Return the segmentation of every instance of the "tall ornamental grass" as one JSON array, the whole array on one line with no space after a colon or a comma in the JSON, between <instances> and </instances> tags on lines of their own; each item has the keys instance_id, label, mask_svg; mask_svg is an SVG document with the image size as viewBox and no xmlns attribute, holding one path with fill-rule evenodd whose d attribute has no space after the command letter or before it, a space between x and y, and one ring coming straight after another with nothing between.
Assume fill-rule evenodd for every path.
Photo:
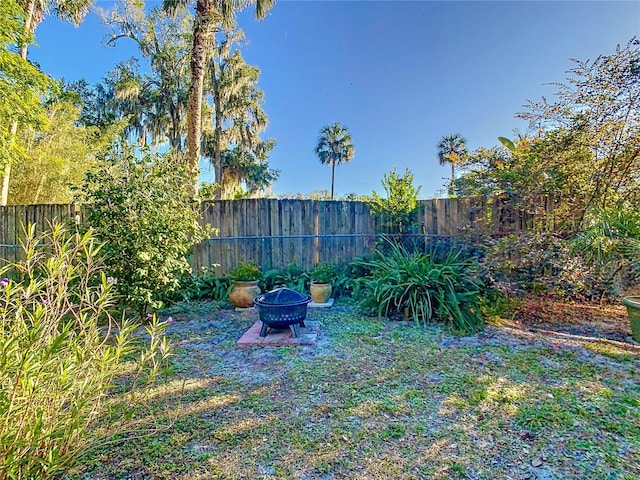
<instances>
[{"instance_id":1,"label":"tall ornamental grass","mask_svg":"<svg viewBox=\"0 0 640 480\"><path fill-rule=\"evenodd\" d=\"M128 406L161 371L170 354L170 346L163 334L167 324L153 320L145 328L145 335L139 335L139 325L126 320L118 321L109 314L114 304L113 286L118 281L104 273L100 258L100 247L89 232L83 235L68 232L63 226L56 225L47 233L37 236L33 226L28 229L28 237L23 247L25 260L0 268L0 479L41 479L59 477L81 459L84 452L101 441L96 427L108 432L109 412L121 411L111 405L106 408L109 393L116 381L126 393ZM110 402L122 397L115 396Z\"/></svg>"},{"instance_id":2,"label":"tall ornamental grass","mask_svg":"<svg viewBox=\"0 0 640 480\"><path fill-rule=\"evenodd\" d=\"M365 296L376 305L378 315L387 315L395 310L409 317L422 326L429 322L440 321L455 330L467 333L478 331L484 325L479 304L480 283L477 279L477 267L473 260L461 259L459 254L450 252L441 260L434 252L430 253L410 252L401 245L389 241L389 248L372 259L360 261L359 265L370 272L364 279Z\"/></svg>"}]
</instances>

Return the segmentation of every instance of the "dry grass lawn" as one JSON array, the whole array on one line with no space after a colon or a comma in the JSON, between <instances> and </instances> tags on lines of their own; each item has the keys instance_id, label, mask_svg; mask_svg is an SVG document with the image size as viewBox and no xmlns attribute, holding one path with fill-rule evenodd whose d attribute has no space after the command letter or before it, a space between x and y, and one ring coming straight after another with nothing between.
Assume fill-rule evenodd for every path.
<instances>
[{"instance_id":1,"label":"dry grass lawn","mask_svg":"<svg viewBox=\"0 0 640 480\"><path fill-rule=\"evenodd\" d=\"M146 411L123 421L128 427L155 419L159 429L150 433L140 429L122 436L120 442L100 448L73 478L88 480L209 479L299 479L304 480L371 479L640 479L640 346L631 342L623 310L528 300L508 318L498 319L482 333L471 337L454 337L436 325L422 332L409 323L361 317L352 307L339 304L330 310L310 310L309 317L323 324L316 348L236 347L235 342L254 320L256 314L219 311L204 303L171 315L178 319L169 331L176 348L172 379L150 392Z\"/></svg>"}]
</instances>

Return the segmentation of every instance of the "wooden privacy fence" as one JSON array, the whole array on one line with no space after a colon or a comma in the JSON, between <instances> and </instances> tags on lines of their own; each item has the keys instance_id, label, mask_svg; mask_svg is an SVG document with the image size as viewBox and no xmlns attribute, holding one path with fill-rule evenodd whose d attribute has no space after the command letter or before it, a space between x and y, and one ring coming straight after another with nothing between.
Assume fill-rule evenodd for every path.
<instances>
[{"instance_id":1,"label":"wooden privacy fence","mask_svg":"<svg viewBox=\"0 0 640 480\"><path fill-rule=\"evenodd\" d=\"M0 207L0 260L0 266L7 262L13 262L23 259L22 245L26 238L26 230L30 224L35 224L36 234L49 230L49 225L55 223L74 222L79 219L80 211L74 204L43 204L41 205L12 205Z\"/></svg>"},{"instance_id":2,"label":"wooden privacy fence","mask_svg":"<svg viewBox=\"0 0 640 480\"><path fill-rule=\"evenodd\" d=\"M255 261L262 269L281 268L293 263L307 270L318 262L344 263L352 258L374 250L381 233L385 231L385 218L371 212L367 203L356 201L333 201L258 199L246 199L201 203L201 222L218 229L218 235L205 240L194 247L191 263L195 270L217 265L216 273L225 274L242 261ZM500 236L538 228L546 221L544 216L535 217L515 210L502 200L482 198L420 200L415 218L416 226L412 231L415 236L422 238L437 236L486 235ZM0 255L6 262L21 258L19 243L25 239L23 224L36 223L38 232L46 229L49 222L74 220L82 214L74 205L31 205L0 207ZM548 212L552 209L549 203L544 209Z\"/></svg>"},{"instance_id":3,"label":"wooden privacy fence","mask_svg":"<svg viewBox=\"0 0 640 480\"><path fill-rule=\"evenodd\" d=\"M385 218L372 212L366 203L357 201L339 201L249 199L245 200L228 200L202 204L202 221L220 229L217 236L206 240L195 247L191 264L196 269L205 268L219 263L218 273L224 274L243 261L255 261L262 269L281 268L293 263L306 270L322 261L339 264L374 250L377 242L386 226ZM534 227L535 218L531 215L515 211L506 203L498 199L476 198L459 199L436 199L420 201L415 218L416 226L411 233L420 239L436 236L487 235L501 236L528 230Z\"/></svg>"}]
</instances>

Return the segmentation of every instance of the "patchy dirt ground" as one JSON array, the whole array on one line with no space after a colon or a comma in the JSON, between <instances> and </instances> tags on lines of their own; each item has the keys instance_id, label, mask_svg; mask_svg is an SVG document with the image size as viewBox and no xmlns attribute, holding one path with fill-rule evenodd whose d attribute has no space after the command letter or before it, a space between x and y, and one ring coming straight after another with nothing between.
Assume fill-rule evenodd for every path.
<instances>
[{"instance_id":1,"label":"patchy dirt ground","mask_svg":"<svg viewBox=\"0 0 640 480\"><path fill-rule=\"evenodd\" d=\"M281 360L281 349L286 351L288 347L237 347L236 342L249 327L259 319L258 311L252 310L237 312L232 309L221 309L213 304L196 304L192 310L170 312L175 321L167 332L175 338L174 344L177 348L192 351L197 356L199 351L214 351L222 357L216 366L212 366L209 373L232 372L246 381L259 383L268 380L269 375L279 373L273 367ZM325 333L319 335L316 346L289 347L295 349L303 359L332 353L332 337ZM352 308L336 306L331 309L309 309L308 319L322 322L328 317L336 317Z\"/></svg>"},{"instance_id":2,"label":"patchy dirt ground","mask_svg":"<svg viewBox=\"0 0 640 480\"><path fill-rule=\"evenodd\" d=\"M628 318L624 306L607 304L603 305L561 301L552 297L528 297L519 302L509 318L501 318L497 325L488 325L484 331L474 336L462 337L443 335L439 343L444 346L461 346L503 345L508 347L546 346L594 351L594 345L609 346L614 352L640 355L640 344L632 338ZM195 304L193 310L179 311L171 315L178 320L168 332L182 338L175 345L188 350L215 349L224 356L224 361L218 365L221 372L231 370L248 381L265 380L264 376L273 371L269 365L279 358L277 348L259 348L233 347L242 334L258 319L258 313L254 311L237 312L231 309L219 309L214 304ZM319 336L317 345L312 347L298 347L302 357L322 356L336 353L332 345L335 338L325 332ZM330 309L309 309L308 319L321 321L352 314L354 309L351 305L338 305ZM387 327L391 329L411 326L411 322L389 322ZM200 342L202 332L206 332L206 343ZM434 325L434 331L440 332L440 326ZM227 348L218 349L219 345Z\"/></svg>"},{"instance_id":3,"label":"patchy dirt ground","mask_svg":"<svg viewBox=\"0 0 640 480\"><path fill-rule=\"evenodd\" d=\"M600 304L591 304L563 301L550 297L530 297L523 300L516 309L512 317L514 327L528 329L532 331L546 331L612 340L614 341L634 343L631 334L627 313L623 305Z\"/></svg>"},{"instance_id":4,"label":"patchy dirt ground","mask_svg":"<svg viewBox=\"0 0 640 480\"><path fill-rule=\"evenodd\" d=\"M257 313L219 310L210 304L199 304L164 313L176 319L167 331L176 347L173 379L151 391L147 407L151 416L165 426L152 436L129 436L127 441L97 453L75 478L86 480L134 480L277 479L328 480L509 479L513 480L600 479L632 480L640 477L640 346L631 340L623 308L560 303L552 299L526 299L509 318L501 319L477 335L456 338L435 324L420 332L412 323L361 317L351 306L339 303L331 309L310 309L308 319L320 321L322 328L316 347L238 347L235 343L257 318Z\"/></svg>"}]
</instances>

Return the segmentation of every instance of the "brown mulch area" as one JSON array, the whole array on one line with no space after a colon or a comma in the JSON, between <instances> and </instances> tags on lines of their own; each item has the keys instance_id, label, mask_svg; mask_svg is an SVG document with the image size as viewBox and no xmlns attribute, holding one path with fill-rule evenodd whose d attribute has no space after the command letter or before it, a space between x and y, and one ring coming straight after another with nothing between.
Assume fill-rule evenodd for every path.
<instances>
[{"instance_id":1,"label":"brown mulch area","mask_svg":"<svg viewBox=\"0 0 640 480\"><path fill-rule=\"evenodd\" d=\"M629 321L625 307L621 304L592 304L584 302L573 302L550 297L537 296L524 298L516 308L512 316L513 326L534 331L546 331L586 337L590 337L634 344L631 334Z\"/></svg>"}]
</instances>

